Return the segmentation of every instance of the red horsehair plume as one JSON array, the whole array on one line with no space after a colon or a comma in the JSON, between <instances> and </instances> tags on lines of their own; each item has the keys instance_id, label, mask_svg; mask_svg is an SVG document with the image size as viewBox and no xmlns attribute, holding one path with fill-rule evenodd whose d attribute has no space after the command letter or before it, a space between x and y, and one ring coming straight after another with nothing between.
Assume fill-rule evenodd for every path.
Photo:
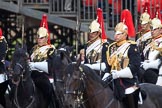
<instances>
[{"instance_id":1,"label":"red horsehair plume","mask_svg":"<svg viewBox=\"0 0 162 108\"><path fill-rule=\"evenodd\" d=\"M97 8L97 18L98 22L100 25L102 32L102 37L100 38L104 39L102 40L107 39L107 37L105 31L104 25L103 12L101 8Z\"/></svg>"},{"instance_id":2,"label":"red horsehair plume","mask_svg":"<svg viewBox=\"0 0 162 108\"><path fill-rule=\"evenodd\" d=\"M123 22L128 28L128 36L133 38L134 36L135 38L135 28L133 22L132 16L130 11L128 9L124 9L121 14L121 22Z\"/></svg>"},{"instance_id":3,"label":"red horsehair plume","mask_svg":"<svg viewBox=\"0 0 162 108\"><path fill-rule=\"evenodd\" d=\"M42 19L40 25L40 27L43 27L47 29L48 31L48 44L50 44L50 33L48 29L48 28L47 15L45 14L43 14Z\"/></svg>"},{"instance_id":4,"label":"red horsehair plume","mask_svg":"<svg viewBox=\"0 0 162 108\"><path fill-rule=\"evenodd\" d=\"M146 12L150 15L150 5L148 1L147 0L143 6L143 13Z\"/></svg>"},{"instance_id":5,"label":"red horsehair plume","mask_svg":"<svg viewBox=\"0 0 162 108\"><path fill-rule=\"evenodd\" d=\"M154 17L155 17L161 20L162 21L160 13L160 6L158 5L156 5L156 11L154 12L156 12Z\"/></svg>"},{"instance_id":6,"label":"red horsehair plume","mask_svg":"<svg viewBox=\"0 0 162 108\"><path fill-rule=\"evenodd\" d=\"M3 34L2 33L2 29L0 27L0 40Z\"/></svg>"}]
</instances>

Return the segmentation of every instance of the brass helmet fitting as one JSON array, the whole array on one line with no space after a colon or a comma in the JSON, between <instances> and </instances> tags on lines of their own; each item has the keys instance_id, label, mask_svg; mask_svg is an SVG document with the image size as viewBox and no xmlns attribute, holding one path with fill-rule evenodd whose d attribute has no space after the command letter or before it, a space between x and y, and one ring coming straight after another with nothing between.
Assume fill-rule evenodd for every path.
<instances>
[{"instance_id":1,"label":"brass helmet fitting","mask_svg":"<svg viewBox=\"0 0 162 108\"><path fill-rule=\"evenodd\" d=\"M101 28L99 22L98 24L97 20L93 20L89 27L89 32L92 33L97 31L101 32Z\"/></svg>"},{"instance_id":2,"label":"brass helmet fitting","mask_svg":"<svg viewBox=\"0 0 162 108\"><path fill-rule=\"evenodd\" d=\"M161 25L161 20L157 18L153 18L155 19L152 19L151 24L152 30L156 29L157 28L161 28L162 24Z\"/></svg>"},{"instance_id":3,"label":"brass helmet fitting","mask_svg":"<svg viewBox=\"0 0 162 108\"><path fill-rule=\"evenodd\" d=\"M141 14L140 18L140 22L142 25L145 24L150 23L151 19L149 14L147 12L143 12L145 13Z\"/></svg>"},{"instance_id":4,"label":"brass helmet fitting","mask_svg":"<svg viewBox=\"0 0 162 108\"><path fill-rule=\"evenodd\" d=\"M38 38L47 37L48 37L48 30L46 28L42 27L41 26L38 30L37 34L38 36Z\"/></svg>"},{"instance_id":5,"label":"brass helmet fitting","mask_svg":"<svg viewBox=\"0 0 162 108\"><path fill-rule=\"evenodd\" d=\"M115 28L115 34L119 34L124 33L128 34L128 27L122 22L121 22L117 24Z\"/></svg>"}]
</instances>

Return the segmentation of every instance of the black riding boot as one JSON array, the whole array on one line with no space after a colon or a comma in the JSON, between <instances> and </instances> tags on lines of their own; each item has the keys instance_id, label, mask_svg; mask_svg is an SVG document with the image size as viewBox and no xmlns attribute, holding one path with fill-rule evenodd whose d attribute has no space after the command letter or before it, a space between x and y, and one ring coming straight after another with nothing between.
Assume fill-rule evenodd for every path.
<instances>
[{"instance_id":1,"label":"black riding boot","mask_svg":"<svg viewBox=\"0 0 162 108\"><path fill-rule=\"evenodd\" d=\"M123 102L124 104L124 108L138 108L138 99L139 93L139 89L137 90L131 94L127 94L125 98L124 96Z\"/></svg>"}]
</instances>

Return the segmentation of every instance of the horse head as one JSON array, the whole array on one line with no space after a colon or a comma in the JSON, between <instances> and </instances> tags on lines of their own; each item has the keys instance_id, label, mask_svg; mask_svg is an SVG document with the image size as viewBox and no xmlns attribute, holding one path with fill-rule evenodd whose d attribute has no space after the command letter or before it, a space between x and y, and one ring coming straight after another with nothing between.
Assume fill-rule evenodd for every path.
<instances>
[{"instance_id":1,"label":"horse head","mask_svg":"<svg viewBox=\"0 0 162 108\"><path fill-rule=\"evenodd\" d=\"M65 98L64 103L64 107L71 108L79 107L81 105L83 93L85 88L84 89L84 84L85 84L83 79L84 75L85 74L80 73L82 72L82 68L80 67L81 68L77 67L80 65L76 64L69 64L66 69L66 71L64 77L64 87L65 91L64 98Z\"/></svg>"},{"instance_id":2,"label":"horse head","mask_svg":"<svg viewBox=\"0 0 162 108\"><path fill-rule=\"evenodd\" d=\"M66 46L55 50L55 51L48 60L49 72L52 77L53 77L55 84L55 91L59 101L60 102L60 106L62 106L62 103L64 99L62 98L64 98L63 94L64 95L63 81L63 77L64 71L66 67L69 63L73 63L72 62L71 56L72 50L70 47Z\"/></svg>"},{"instance_id":3,"label":"horse head","mask_svg":"<svg viewBox=\"0 0 162 108\"><path fill-rule=\"evenodd\" d=\"M94 104L95 103L97 107L98 108L100 108L98 103L96 103L95 102L96 100L100 100L103 98L104 98L106 102L108 99L107 97L103 97L106 95L109 96L108 93L112 93L112 92L109 87L105 88L104 87L103 82L101 79L94 70L85 65L79 65L79 63L72 63L67 66L64 78L64 85L65 93L64 97L65 99L64 106L70 108L81 107L85 107L85 106L89 108L93 108ZM101 106L106 106L105 103Z\"/></svg>"},{"instance_id":4,"label":"horse head","mask_svg":"<svg viewBox=\"0 0 162 108\"><path fill-rule=\"evenodd\" d=\"M26 46L21 47L18 45L16 45L15 51L12 57L11 66L11 70L13 71L10 71L12 76L12 83L17 84L21 81L19 80L25 80L27 76L28 77L29 76L29 72L26 71L29 71L28 59L29 55L28 55Z\"/></svg>"},{"instance_id":5,"label":"horse head","mask_svg":"<svg viewBox=\"0 0 162 108\"><path fill-rule=\"evenodd\" d=\"M72 62L71 56L72 50L71 48L66 46L67 47L62 47L56 50L55 51L52 56L51 59L47 60L50 62L48 62L50 71L49 71L56 80L59 79L57 80L62 80L63 73L65 68L68 64Z\"/></svg>"},{"instance_id":6,"label":"horse head","mask_svg":"<svg viewBox=\"0 0 162 108\"><path fill-rule=\"evenodd\" d=\"M98 88L102 86L101 82L101 78L96 74L94 70L93 70L87 66L83 65L80 64L80 61L76 62L78 63L74 63L70 64L67 66L65 74L64 79L65 99L65 107L75 108L76 106L78 107L82 107L86 106L87 107L89 100L87 97L87 95L89 95L93 96L95 94L94 91L95 89L97 92L96 88Z\"/></svg>"}]
</instances>

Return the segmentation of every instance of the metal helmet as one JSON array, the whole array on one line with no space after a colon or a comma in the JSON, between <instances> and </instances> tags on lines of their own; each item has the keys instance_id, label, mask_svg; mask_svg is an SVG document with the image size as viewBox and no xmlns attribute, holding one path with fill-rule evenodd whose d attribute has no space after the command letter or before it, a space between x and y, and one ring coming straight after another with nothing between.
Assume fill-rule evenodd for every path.
<instances>
[{"instance_id":1,"label":"metal helmet","mask_svg":"<svg viewBox=\"0 0 162 108\"><path fill-rule=\"evenodd\" d=\"M162 24L161 25L161 20L157 18L153 18L155 19L152 19L151 24L152 30L156 29L157 28L161 28Z\"/></svg>"},{"instance_id":2,"label":"metal helmet","mask_svg":"<svg viewBox=\"0 0 162 108\"><path fill-rule=\"evenodd\" d=\"M128 27L122 22L121 22L117 24L115 28L115 34L119 34L124 33L128 34Z\"/></svg>"},{"instance_id":3,"label":"metal helmet","mask_svg":"<svg viewBox=\"0 0 162 108\"><path fill-rule=\"evenodd\" d=\"M101 28L99 22L98 24L97 20L93 20L89 27L89 32L92 33L97 31L101 32Z\"/></svg>"},{"instance_id":4,"label":"metal helmet","mask_svg":"<svg viewBox=\"0 0 162 108\"><path fill-rule=\"evenodd\" d=\"M140 22L142 25L145 24L150 23L151 19L149 14L147 12L143 12L145 13L141 14L140 18Z\"/></svg>"},{"instance_id":5,"label":"metal helmet","mask_svg":"<svg viewBox=\"0 0 162 108\"><path fill-rule=\"evenodd\" d=\"M142 25L145 24L150 23L151 19L150 12L150 3L148 2L144 2L146 3L142 6L143 8L143 12L140 17L140 22Z\"/></svg>"},{"instance_id":6,"label":"metal helmet","mask_svg":"<svg viewBox=\"0 0 162 108\"><path fill-rule=\"evenodd\" d=\"M37 34L38 36L38 38L47 37L48 37L48 30L46 28L42 27L41 26L38 30Z\"/></svg>"}]
</instances>

